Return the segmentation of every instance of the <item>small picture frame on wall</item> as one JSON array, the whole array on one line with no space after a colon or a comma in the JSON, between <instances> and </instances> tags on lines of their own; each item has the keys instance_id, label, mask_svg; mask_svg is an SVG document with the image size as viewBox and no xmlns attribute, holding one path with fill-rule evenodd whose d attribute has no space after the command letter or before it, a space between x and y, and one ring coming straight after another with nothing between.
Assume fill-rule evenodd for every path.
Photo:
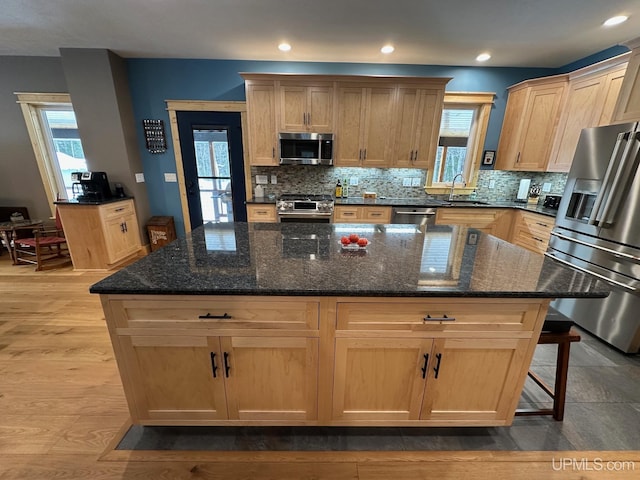
<instances>
[{"instance_id":1,"label":"small picture frame on wall","mask_svg":"<svg viewBox=\"0 0 640 480\"><path fill-rule=\"evenodd\" d=\"M483 156L482 166L490 166L494 165L495 159L496 151L492 150L485 150Z\"/></svg>"}]
</instances>

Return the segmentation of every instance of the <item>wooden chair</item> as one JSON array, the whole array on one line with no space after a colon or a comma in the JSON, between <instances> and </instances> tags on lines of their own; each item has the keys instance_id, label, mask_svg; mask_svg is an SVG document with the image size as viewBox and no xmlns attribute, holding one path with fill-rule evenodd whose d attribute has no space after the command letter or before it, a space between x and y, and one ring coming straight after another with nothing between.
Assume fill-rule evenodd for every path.
<instances>
[{"instance_id":1,"label":"wooden chair","mask_svg":"<svg viewBox=\"0 0 640 480\"><path fill-rule=\"evenodd\" d=\"M29 238L18 238L14 239L14 255L15 263L19 265L23 263L36 265L36 271L66 266L72 263L59 215L56 209L56 219L55 228L50 228L42 226L33 230L33 237Z\"/></svg>"}]
</instances>

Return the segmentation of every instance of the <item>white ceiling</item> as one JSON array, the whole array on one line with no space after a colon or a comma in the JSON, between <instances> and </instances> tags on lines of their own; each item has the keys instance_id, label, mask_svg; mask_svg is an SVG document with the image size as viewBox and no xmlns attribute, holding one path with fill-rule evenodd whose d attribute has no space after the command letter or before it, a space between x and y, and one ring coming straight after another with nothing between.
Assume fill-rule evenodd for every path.
<instances>
[{"instance_id":1,"label":"white ceiling","mask_svg":"<svg viewBox=\"0 0 640 480\"><path fill-rule=\"evenodd\" d=\"M139 57L350 62L440 65L474 65L477 53L488 50L493 56L486 66L525 66L558 67L618 44L640 36L640 0L255 0L2 0L0 11L0 55L59 56L59 48L107 48L124 57ZM605 28L600 25L606 18L621 14L630 15L629 21L616 27ZM397 49L392 55L383 55L379 50L384 43L393 43ZM276 47L282 41L290 42L294 49L283 54Z\"/></svg>"}]
</instances>

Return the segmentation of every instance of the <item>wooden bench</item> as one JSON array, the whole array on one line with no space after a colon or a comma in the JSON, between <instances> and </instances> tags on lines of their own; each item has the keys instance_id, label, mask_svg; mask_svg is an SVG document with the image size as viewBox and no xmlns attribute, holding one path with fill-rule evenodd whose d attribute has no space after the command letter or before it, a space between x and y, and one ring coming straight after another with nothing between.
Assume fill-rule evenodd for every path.
<instances>
[{"instance_id":1,"label":"wooden bench","mask_svg":"<svg viewBox=\"0 0 640 480\"><path fill-rule=\"evenodd\" d=\"M553 408L529 409L517 409L515 415L519 416L538 415L552 415L555 420L562 421L564 417L567 379L570 353L570 345L574 342L579 342L581 338L575 329L571 328L569 331L563 332L543 331L539 337L538 344L558 344L557 349L555 383L554 389L552 389L537 375L530 370L527 375L553 399Z\"/></svg>"}]
</instances>

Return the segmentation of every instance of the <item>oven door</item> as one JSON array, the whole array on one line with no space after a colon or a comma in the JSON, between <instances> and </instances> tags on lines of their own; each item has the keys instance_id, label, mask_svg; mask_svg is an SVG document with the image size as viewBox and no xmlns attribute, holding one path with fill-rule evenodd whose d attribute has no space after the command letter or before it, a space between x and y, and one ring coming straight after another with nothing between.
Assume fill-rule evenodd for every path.
<instances>
[{"instance_id":1,"label":"oven door","mask_svg":"<svg viewBox=\"0 0 640 480\"><path fill-rule=\"evenodd\" d=\"M279 222L284 223L331 223L332 215L331 213L317 213L319 212L306 213L298 211L299 212L279 212L278 215Z\"/></svg>"}]
</instances>

